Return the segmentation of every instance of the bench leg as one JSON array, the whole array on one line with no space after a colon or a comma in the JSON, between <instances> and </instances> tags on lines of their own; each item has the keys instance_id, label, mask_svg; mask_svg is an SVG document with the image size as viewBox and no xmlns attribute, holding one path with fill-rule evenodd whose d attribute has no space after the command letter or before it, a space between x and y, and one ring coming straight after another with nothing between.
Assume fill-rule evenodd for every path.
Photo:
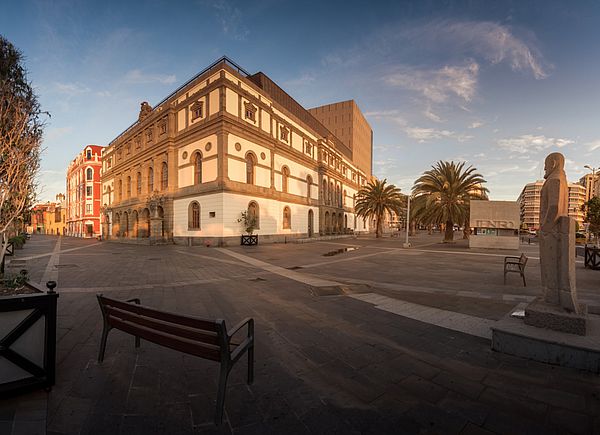
<instances>
[{"instance_id":1,"label":"bench leg","mask_svg":"<svg viewBox=\"0 0 600 435\"><path fill-rule=\"evenodd\" d=\"M503 284L506 285L506 278L507 272L505 268L504 273L504 280Z\"/></svg>"},{"instance_id":2,"label":"bench leg","mask_svg":"<svg viewBox=\"0 0 600 435\"><path fill-rule=\"evenodd\" d=\"M254 373L254 347L253 345L249 347L247 351L248 355L248 364L247 383L249 385L253 383Z\"/></svg>"},{"instance_id":3,"label":"bench leg","mask_svg":"<svg viewBox=\"0 0 600 435\"><path fill-rule=\"evenodd\" d=\"M229 373L229 367L221 365L220 371L218 391L215 418L215 424L219 426L222 422L226 389L228 375Z\"/></svg>"},{"instance_id":4,"label":"bench leg","mask_svg":"<svg viewBox=\"0 0 600 435\"><path fill-rule=\"evenodd\" d=\"M524 287L526 287L526 281L524 272L521 272L521 274L523 281Z\"/></svg>"},{"instance_id":5,"label":"bench leg","mask_svg":"<svg viewBox=\"0 0 600 435\"><path fill-rule=\"evenodd\" d=\"M102 362L104 358L105 351L107 339L108 334L111 328L110 328L105 324L103 328L103 330L100 345L98 360L98 362Z\"/></svg>"}]
</instances>

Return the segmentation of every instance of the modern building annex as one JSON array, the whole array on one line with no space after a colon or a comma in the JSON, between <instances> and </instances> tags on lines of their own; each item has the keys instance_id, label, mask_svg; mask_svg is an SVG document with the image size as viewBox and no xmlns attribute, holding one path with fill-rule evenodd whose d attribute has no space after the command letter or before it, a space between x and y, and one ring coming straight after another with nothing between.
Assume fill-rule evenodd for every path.
<instances>
[{"instance_id":1,"label":"modern building annex","mask_svg":"<svg viewBox=\"0 0 600 435\"><path fill-rule=\"evenodd\" d=\"M368 231L368 223L354 215L354 198L360 187L366 184L371 168L362 168L353 161L353 154L371 153L372 143L353 142L349 147L263 73L251 75L224 56L153 107L143 102L138 120L109 144L103 151L102 194L103 236L112 239L153 243L170 242L189 244L211 243L217 245L239 244L244 229L239 221L243 211L256 218L256 232L263 241L281 241L314 236ZM336 121L338 115L333 110L332 117Z\"/></svg>"}]
</instances>

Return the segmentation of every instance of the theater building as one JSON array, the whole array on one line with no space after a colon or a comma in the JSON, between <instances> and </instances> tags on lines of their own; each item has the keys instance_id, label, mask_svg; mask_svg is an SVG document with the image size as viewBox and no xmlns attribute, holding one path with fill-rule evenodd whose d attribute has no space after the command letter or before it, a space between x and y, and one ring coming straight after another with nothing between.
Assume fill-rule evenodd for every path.
<instances>
[{"instance_id":1,"label":"theater building","mask_svg":"<svg viewBox=\"0 0 600 435\"><path fill-rule=\"evenodd\" d=\"M68 165L66 185L67 190L66 199L66 207L67 235L78 237L96 237L100 235L101 229L100 220L101 192L102 146L94 145L89 145Z\"/></svg>"},{"instance_id":2,"label":"theater building","mask_svg":"<svg viewBox=\"0 0 600 435\"><path fill-rule=\"evenodd\" d=\"M367 183L367 173L353 161L353 149L341 140L263 73L249 74L227 58L222 58L194 77L154 107L142 103L137 121L110 143L103 151L102 193L103 215L103 233L112 239L143 243L172 242L186 244L238 245L244 229L239 221L243 211L256 218L256 233L263 242L368 231L368 224L354 215L354 199L359 188ZM371 149L370 142L351 144L364 159L364 148Z\"/></svg>"}]
</instances>

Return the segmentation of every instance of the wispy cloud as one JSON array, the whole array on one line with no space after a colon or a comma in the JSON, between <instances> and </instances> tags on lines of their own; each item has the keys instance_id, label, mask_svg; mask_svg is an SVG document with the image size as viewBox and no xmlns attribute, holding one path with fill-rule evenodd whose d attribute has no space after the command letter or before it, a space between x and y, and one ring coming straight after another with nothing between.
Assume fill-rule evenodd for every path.
<instances>
[{"instance_id":1,"label":"wispy cloud","mask_svg":"<svg viewBox=\"0 0 600 435\"><path fill-rule=\"evenodd\" d=\"M547 137L543 135L534 135L528 134L512 138L503 139L497 140L497 145L501 148L514 152L524 154L530 152L537 152L552 148L560 148L575 143L575 141L568 139Z\"/></svg>"},{"instance_id":2,"label":"wispy cloud","mask_svg":"<svg viewBox=\"0 0 600 435\"><path fill-rule=\"evenodd\" d=\"M233 2L226 0L211 0L213 1L206 2L215 10L216 16L220 23L223 34L235 40L241 41L246 40L250 32L243 22L243 18L241 10L233 5Z\"/></svg>"},{"instance_id":3,"label":"wispy cloud","mask_svg":"<svg viewBox=\"0 0 600 435\"><path fill-rule=\"evenodd\" d=\"M483 122L479 121L474 121L467 127L470 129L476 129L481 127L485 124Z\"/></svg>"},{"instance_id":4,"label":"wispy cloud","mask_svg":"<svg viewBox=\"0 0 600 435\"><path fill-rule=\"evenodd\" d=\"M442 49L447 49L459 54L485 59L492 64L504 62L508 63L513 71L522 71L531 73L535 79L545 79L548 75L547 71L553 67L546 63L541 53L532 42L528 42L516 36L513 28L508 26L486 21L460 21L444 20L431 22L413 35L423 38L425 44L434 44Z\"/></svg>"},{"instance_id":5,"label":"wispy cloud","mask_svg":"<svg viewBox=\"0 0 600 435\"><path fill-rule=\"evenodd\" d=\"M176 82L176 77L174 74L170 75L152 74L145 73L139 69L135 69L127 72L125 76L125 81L129 83L140 84L156 83L167 84L172 84Z\"/></svg>"},{"instance_id":6,"label":"wispy cloud","mask_svg":"<svg viewBox=\"0 0 600 435\"><path fill-rule=\"evenodd\" d=\"M463 134L448 130L440 130L432 128L412 127L406 127L404 130L408 137L415 139L420 143L444 138L456 140L460 142L464 142L473 138L473 136Z\"/></svg>"},{"instance_id":7,"label":"wispy cloud","mask_svg":"<svg viewBox=\"0 0 600 435\"><path fill-rule=\"evenodd\" d=\"M600 139L598 139L593 141L592 141L585 144L590 152L595 150L600 149Z\"/></svg>"},{"instance_id":8,"label":"wispy cloud","mask_svg":"<svg viewBox=\"0 0 600 435\"><path fill-rule=\"evenodd\" d=\"M431 110L431 107L427 107L423 112L424 116L432 121L439 123L442 123L446 121L446 120L442 118Z\"/></svg>"},{"instance_id":9,"label":"wispy cloud","mask_svg":"<svg viewBox=\"0 0 600 435\"><path fill-rule=\"evenodd\" d=\"M287 81L283 83L287 87L295 87L306 86L311 84L315 82L317 76L313 73L308 72L302 74L298 77Z\"/></svg>"},{"instance_id":10,"label":"wispy cloud","mask_svg":"<svg viewBox=\"0 0 600 435\"><path fill-rule=\"evenodd\" d=\"M402 66L396 71L388 75L384 80L390 85L419 92L428 100L438 103L445 102L449 97L454 96L458 97L464 101L471 101L475 93L477 82L477 78L479 71L479 65L474 62L470 62L465 65L460 66L456 65L447 65L439 69L425 70Z\"/></svg>"},{"instance_id":11,"label":"wispy cloud","mask_svg":"<svg viewBox=\"0 0 600 435\"><path fill-rule=\"evenodd\" d=\"M57 82L55 85L55 90L60 93L65 94L69 96L75 96L84 94L90 92L90 89L86 86L80 83L64 83Z\"/></svg>"},{"instance_id":12,"label":"wispy cloud","mask_svg":"<svg viewBox=\"0 0 600 435\"><path fill-rule=\"evenodd\" d=\"M69 126L65 126L67 127L60 127L48 128L44 136L45 140L50 141L56 140L72 132L73 128Z\"/></svg>"}]
</instances>

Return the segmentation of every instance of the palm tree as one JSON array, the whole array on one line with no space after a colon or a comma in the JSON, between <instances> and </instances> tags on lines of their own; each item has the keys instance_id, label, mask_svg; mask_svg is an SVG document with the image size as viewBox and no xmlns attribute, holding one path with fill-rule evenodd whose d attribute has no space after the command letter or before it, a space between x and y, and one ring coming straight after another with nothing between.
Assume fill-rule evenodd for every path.
<instances>
[{"instance_id":1,"label":"palm tree","mask_svg":"<svg viewBox=\"0 0 600 435\"><path fill-rule=\"evenodd\" d=\"M400 209L404 206L404 195L401 194L399 188L392 184L386 186L387 180L380 181L375 179L368 183L365 187L361 188L357 194L355 209L357 216L364 218L374 218L376 221L376 238L382 237L382 225L385 214L392 211L399 213Z\"/></svg>"},{"instance_id":2,"label":"palm tree","mask_svg":"<svg viewBox=\"0 0 600 435\"><path fill-rule=\"evenodd\" d=\"M439 161L432 169L425 172L416 182L412 190L415 197L415 215L419 221L425 224L445 224L445 231L444 242L453 242L453 229L454 223L464 224L468 222L471 199L487 199L488 189L482 186L486 182L473 166L465 167L465 162L457 163L453 162Z\"/></svg>"}]
</instances>

